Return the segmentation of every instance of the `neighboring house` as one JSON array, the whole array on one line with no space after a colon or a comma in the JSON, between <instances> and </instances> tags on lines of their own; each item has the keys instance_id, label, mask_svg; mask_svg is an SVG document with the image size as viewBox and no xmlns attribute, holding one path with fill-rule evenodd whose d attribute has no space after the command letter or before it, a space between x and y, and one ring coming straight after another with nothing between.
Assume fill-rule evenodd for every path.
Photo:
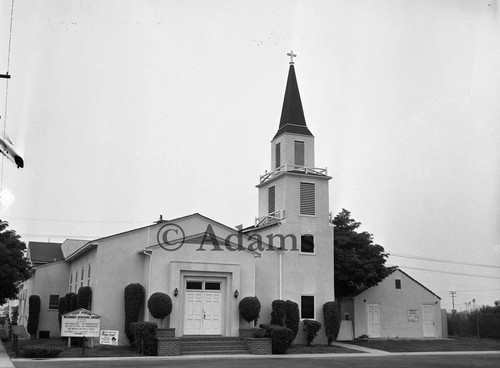
<instances>
[{"instance_id":1,"label":"neighboring house","mask_svg":"<svg viewBox=\"0 0 500 368\"><path fill-rule=\"evenodd\" d=\"M68 240L62 243L29 242L27 246L27 256L32 265L31 277L20 285L19 293L18 324L27 327L27 323L29 314L29 296L34 295L38 295L41 300L41 305L38 330L38 337L44 337L59 336L58 309L58 304L59 298L65 295L68 291L68 284L67 280L69 273L69 265L64 260L64 255L61 247L68 241L73 242L73 240ZM87 241L76 241L83 245Z\"/></svg>"},{"instance_id":2,"label":"neighboring house","mask_svg":"<svg viewBox=\"0 0 500 368\"><path fill-rule=\"evenodd\" d=\"M151 225L87 242L83 244L68 240L61 246L65 260L37 266L33 277L28 283L25 298L33 293L41 296L43 307L45 298L70 292L77 292L81 286L92 287L92 310L102 316L101 329L119 330L119 344L128 344L124 330L124 288L131 283L139 283L144 286L146 293L142 319L153 320L146 307L148 297L155 292L164 292L173 299L172 313L164 324L176 328L176 336L201 335L238 336L240 327L248 328L248 323L240 319L238 308L240 300L247 296L258 296L262 306L259 323L269 323L272 301L276 299L291 300L299 304L301 319L315 319L323 323L322 304L334 300L333 245L333 226L330 221L328 184L330 179L325 169L314 167L314 137L306 125L294 68L293 61L290 66L280 122L277 132L272 141L271 170L260 177L257 187L259 192L258 217L253 226L235 229L197 213L180 218L157 222ZM57 310L52 315L50 306L40 318L40 329L50 330L51 337L57 335ZM300 327L296 342L305 343L304 331ZM317 343L325 342L324 332L317 336Z\"/></svg>"},{"instance_id":3,"label":"neighboring house","mask_svg":"<svg viewBox=\"0 0 500 368\"><path fill-rule=\"evenodd\" d=\"M395 269L393 272L375 286L369 288L352 298L343 298L341 305L342 319L352 321L355 338L365 335L371 338L442 338L442 324L440 302L440 297L400 269Z\"/></svg>"}]
</instances>

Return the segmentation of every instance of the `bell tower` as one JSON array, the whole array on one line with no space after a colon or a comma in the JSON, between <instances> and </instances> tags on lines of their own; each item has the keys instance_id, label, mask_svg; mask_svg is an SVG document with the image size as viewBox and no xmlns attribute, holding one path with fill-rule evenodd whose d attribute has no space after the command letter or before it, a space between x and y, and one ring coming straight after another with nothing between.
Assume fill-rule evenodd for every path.
<instances>
[{"instance_id":1,"label":"bell tower","mask_svg":"<svg viewBox=\"0 0 500 368\"><path fill-rule=\"evenodd\" d=\"M322 307L325 302L334 300L333 226L330 221L329 202L329 179L326 168L317 168L315 164L314 149L314 137L307 126L299 91L293 59L296 55L291 51L289 69L279 127L271 142L271 170L260 176L260 180L257 186L259 193L258 215L253 226L244 230L249 235L263 239L271 246L261 252L261 258L257 265L256 276L256 294L267 307L260 314L270 313L270 307L274 299L290 300L299 304L300 319L315 319L323 323ZM299 331L298 341L306 341L303 333Z\"/></svg>"}]
</instances>

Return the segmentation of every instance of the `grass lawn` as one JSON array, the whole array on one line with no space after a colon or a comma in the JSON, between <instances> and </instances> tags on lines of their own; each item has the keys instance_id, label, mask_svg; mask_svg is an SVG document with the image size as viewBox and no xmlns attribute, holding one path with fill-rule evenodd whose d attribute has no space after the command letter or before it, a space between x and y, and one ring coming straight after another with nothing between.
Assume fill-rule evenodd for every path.
<instances>
[{"instance_id":1,"label":"grass lawn","mask_svg":"<svg viewBox=\"0 0 500 368\"><path fill-rule=\"evenodd\" d=\"M389 352L422 352L445 351L490 351L495 350L500 351L500 340L493 339L461 338L459 339L427 340L393 339L379 339L357 340L350 342L346 342L349 344L361 346L369 348L381 350Z\"/></svg>"},{"instance_id":2,"label":"grass lawn","mask_svg":"<svg viewBox=\"0 0 500 368\"><path fill-rule=\"evenodd\" d=\"M67 347L67 342L63 341L60 337L55 338L41 339L29 340L31 339L19 340L18 345L19 350L28 347L47 347L58 348L63 351L57 357L65 358L82 357L82 347ZM120 346L96 345L93 349L87 347L85 350L85 357L127 357L142 356L136 352L129 350L128 346ZM11 358L15 358L16 352L12 350L12 342L5 342L4 345Z\"/></svg>"},{"instance_id":3,"label":"grass lawn","mask_svg":"<svg viewBox=\"0 0 500 368\"><path fill-rule=\"evenodd\" d=\"M293 345L287 350L286 354L319 354L342 353L359 353L359 351L344 348L336 346L320 345L314 345L310 346L304 345Z\"/></svg>"}]
</instances>

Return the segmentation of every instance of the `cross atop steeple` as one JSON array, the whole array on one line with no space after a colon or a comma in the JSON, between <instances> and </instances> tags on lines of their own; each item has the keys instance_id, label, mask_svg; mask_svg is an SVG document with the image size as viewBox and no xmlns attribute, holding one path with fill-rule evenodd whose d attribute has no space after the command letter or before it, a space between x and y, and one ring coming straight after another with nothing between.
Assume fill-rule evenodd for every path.
<instances>
[{"instance_id":1,"label":"cross atop steeple","mask_svg":"<svg viewBox=\"0 0 500 368\"><path fill-rule=\"evenodd\" d=\"M297 57L297 55L293 53L293 49L290 53L287 53L288 56L290 56L290 65L293 65L294 63L293 58L296 57Z\"/></svg>"}]
</instances>

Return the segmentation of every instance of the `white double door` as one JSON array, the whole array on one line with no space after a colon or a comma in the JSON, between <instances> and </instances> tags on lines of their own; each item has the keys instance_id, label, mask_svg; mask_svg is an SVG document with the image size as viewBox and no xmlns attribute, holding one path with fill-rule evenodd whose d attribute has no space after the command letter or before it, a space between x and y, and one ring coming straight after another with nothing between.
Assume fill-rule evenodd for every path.
<instances>
[{"instance_id":1,"label":"white double door","mask_svg":"<svg viewBox=\"0 0 500 368\"><path fill-rule=\"evenodd\" d=\"M184 335L217 335L221 334L222 309L221 306L222 292L198 291L187 291L185 301Z\"/></svg>"}]
</instances>

